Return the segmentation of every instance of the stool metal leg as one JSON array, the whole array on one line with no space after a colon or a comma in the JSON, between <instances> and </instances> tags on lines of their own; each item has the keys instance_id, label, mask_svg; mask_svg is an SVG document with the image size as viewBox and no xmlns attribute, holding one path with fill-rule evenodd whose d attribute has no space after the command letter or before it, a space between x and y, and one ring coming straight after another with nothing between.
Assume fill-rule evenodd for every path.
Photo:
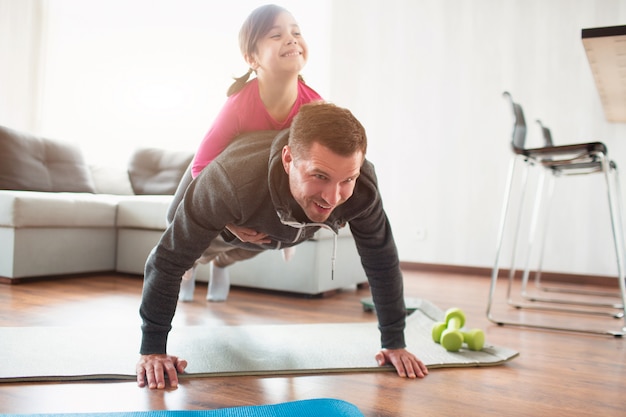
<instances>
[{"instance_id":1,"label":"stool metal leg","mask_svg":"<svg viewBox=\"0 0 626 417\"><path fill-rule=\"evenodd\" d=\"M617 166L612 167L610 162L605 157L603 165L603 169L607 183L609 206L612 229L615 245L618 270L618 281L622 305L622 316L624 319L624 325L621 331L626 331L626 291L624 259L624 252L625 246L623 225L622 218L622 211L621 192L619 188L619 180ZM615 179L611 182L611 172L613 172ZM613 189L618 196L613 196Z\"/></svg>"},{"instance_id":2,"label":"stool metal leg","mask_svg":"<svg viewBox=\"0 0 626 417\"><path fill-rule=\"evenodd\" d=\"M620 330L579 328L528 323L520 321L504 320L495 317L493 310L495 300L497 283L500 266L500 257L512 198L511 191L514 180L515 170L517 163L517 157L510 166L505 193L498 234L495 265L492 272L487 309L487 316L489 320L499 325L507 325L548 330L567 331L620 337L626 334L626 323ZM621 197L619 187L619 179L616 169L611 169L608 162L603 166L607 187L607 191L611 220L612 229L617 259L619 281L622 305L612 307L620 308L621 312L613 317L622 317L626 320L626 308L624 303L626 299L626 286L624 272L624 250L626 246L624 242L623 226L621 216ZM519 305L514 301L511 294L515 272L514 261L516 248L520 227L520 213L514 235L512 264L508 279L507 294L507 303L518 308L529 308L525 305ZM529 250L527 254L529 258L534 238L536 224L541 210L541 203L536 201L534 211L529 240ZM579 310L560 309L555 307L531 306L536 310L544 310L568 312L579 312ZM527 166L524 172L520 212L523 206L523 195L525 191ZM523 286L527 285L529 266L527 259ZM614 185L617 190L617 200L612 191ZM611 181L611 173L615 173L615 180ZM543 253L543 241L540 248ZM541 266L543 254L541 256Z\"/></svg>"},{"instance_id":3,"label":"stool metal leg","mask_svg":"<svg viewBox=\"0 0 626 417\"><path fill-rule=\"evenodd\" d=\"M498 278L500 261L500 256L502 252L502 248L506 226L511 200L511 192L515 169L517 165L518 157L514 155L509 166L509 171L507 177L501 213L497 239L497 244L495 262L492 272L491 280L486 313L488 318L493 321L496 321L491 312L495 296L495 291ZM510 295L512 284L512 277L509 273L509 283L507 291L507 299L510 299ZM510 270L514 270L512 266Z\"/></svg>"},{"instance_id":4,"label":"stool metal leg","mask_svg":"<svg viewBox=\"0 0 626 417\"><path fill-rule=\"evenodd\" d=\"M522 302L510 300L510 304L516 308L537 309L547 311L557 311L578 314L586 314L621 318L621 314L609 311L558 307L553 305L566 305L588 307L594 307L614 309L621 309L622 305L617 303L582 301L565 298L544 297L536 295L534 291L529 290L528 285L531 270L530 263L535 245L535 240L538 228L543 230L539 251L540 257L539 270L535 273L540 274L547 231L549 224L547 220L554 187L554 174L541 170L539 184L536 192L528 239L525 265L522 278L521 298L527 302ZM544 205L544 188L547 183L547 203Z\"/></svg>"},{"instance_id":5,"label":"stool metal leg","mask_svg":"<svg viewBox=\"0 0 626 417\"><path fill-rule=\"evenodd\" d=\"M554 293L578 295L588 295L600 297L619 297L618 293L614 291L605 291L574 288L569 288L547 285L541 281L543 267L544 251L547 234L549 227L549 223L547 220L544 224L543 234L539 251L539 260L537 269L534 273L534 286L539 291L547 293ZM550 219L550 209L552 206L552 201L555 179L556 174L548 176L549 186L546 219ZM610 303L598 304L610 308L621 308L621 304ZM618 208L617 213L621 213L621 208ZM617 201L622 201L618 195Z\"/></svg>"}]
</instances>

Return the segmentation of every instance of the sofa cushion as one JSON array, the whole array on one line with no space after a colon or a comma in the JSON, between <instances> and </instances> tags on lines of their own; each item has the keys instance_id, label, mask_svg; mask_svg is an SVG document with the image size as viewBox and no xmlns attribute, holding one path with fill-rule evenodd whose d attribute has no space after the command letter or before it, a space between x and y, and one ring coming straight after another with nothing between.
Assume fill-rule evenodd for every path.
<instances>
[{"instance_id":1,"label":"sofa cushion","mask_svg":"<svg viewBox=\"0 0 626 417\"><path fill-rule=\"evenodd\" d=\"M93 182L80 150L73 145L39 137L0 126L0 189L54 192L95 192Z\"/></svg>"},{"instance_id":2,"label":"sofa cushion","mask_svg":"<svg viewBox=\"0 0 626 417\"><path fill-rule=\"evenodd\" d=\"M0 227L25 228L41 227L46 228L73 227L92 227L113 228L116 224L116 220L118 197L110 195L105 195L86 193L69 193L61 192L57 193L7 190L0 192Z\"/></svg>"},{"instance_id":3,"label":"sofa cushion","mask_svg":"<svg viewBox=\"0 0 626 417\"><path fill-rule=\"evenodd\" d=\"M128 173L133 191L138 195L173 195L185 171L192 160L193 156L193 152L167 150L163 149L149 148L143 148L135 151L130 160Z\"/></svg>"},{"instance_id":4,"label":"sofa cushion","mask_svg":"<svg viewBox=\"0 0 626 417\"><path fill-rule=\"evenodd\" d=\"M166 227L166 213L173 197L169 195L144 195L140 196L120 196L117 211L117 218L116 223L118 228L146 229L163 231Z\"/></svg>"},{"instance_id":5,"label":"sofa cushion","mask_svg":"<svg viewBox=\"0 0 626 417\"><path fill-rule=\"evenodd\" d=\"M128 171L126 166L119 166L96 164L90 164L89 166L94 185L95 192L101 194L128 195L134 195L134 192L131 186L129 178Z\"/></svg>"}]
</instances>

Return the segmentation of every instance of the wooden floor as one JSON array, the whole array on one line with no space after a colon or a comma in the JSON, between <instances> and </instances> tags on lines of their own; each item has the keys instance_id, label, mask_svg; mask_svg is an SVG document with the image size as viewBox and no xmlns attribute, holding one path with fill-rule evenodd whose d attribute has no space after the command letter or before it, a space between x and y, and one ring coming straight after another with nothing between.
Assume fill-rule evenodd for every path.
<instances>
[{"instance_id":1,"label":"wooden floor","mask_svg":"<svg viewBox=\"0 0 626 417\"><path fill-rule=\"evenodd\" d=\"M363 373L278 377L227 377L184 380L178 389L158 391L138 388L134 382L42 383L18 383L0 384L0 413L41 413L211 409L245 405L276 403L309 398L337 398L353 403L367 416L626 416L626 341L621 338L532 330L491 324L484 316L490 280L486 277L447 273L406 271L405 276L406 296L428 299L443 309L455 306L466 310L469 326L484 328L489 343L516 349L521 354L509 363L497 367L434 370L423 380L403 380L392 373ZM111 275L78 277L0 286L0 326L71 326L140 323L137 312L142 284L140 277ZM179 305L174 325L298 323L374 321L375 317L361 308L359 300L370 294L368 289L348 289L327 298L314 298L234 288L227 303L207 303L204 299L206 284L197 288L194 302ZM350 340L347 334L346 349L350 349Z\"/></svg>"}]
</instances>

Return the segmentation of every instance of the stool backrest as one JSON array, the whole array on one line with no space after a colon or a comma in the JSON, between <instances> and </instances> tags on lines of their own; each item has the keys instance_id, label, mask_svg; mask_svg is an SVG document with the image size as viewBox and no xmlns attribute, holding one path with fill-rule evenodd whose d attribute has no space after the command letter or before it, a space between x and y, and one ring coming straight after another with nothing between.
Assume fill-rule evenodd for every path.
<instances>
[{"instance_id":1,"label":"stool backrest","mask_svg":"<svg viewBox=\"0 0 626 417\"><path fill-rule=\"evenodd\" d=\"M511 143L514 152L518 153L522 153L524 149L525 145L526 134L527 128L526 124L523 110L521 106L517 103L513 101L511 94L505 91L503 94L503 96L507 97L511 105L514 117L514 123L512 132Z\"/></svg>"}]
</instances>

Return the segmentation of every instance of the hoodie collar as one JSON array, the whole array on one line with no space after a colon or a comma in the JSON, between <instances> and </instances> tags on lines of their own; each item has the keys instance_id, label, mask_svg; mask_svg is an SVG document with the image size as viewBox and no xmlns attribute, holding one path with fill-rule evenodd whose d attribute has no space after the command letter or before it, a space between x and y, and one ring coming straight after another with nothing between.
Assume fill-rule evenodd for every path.
<instances>
[{"instance_id":1,"label":"hoodie collar","mask_svg":"<svg viewBox=\"0 0 626 417\"><path fill-rule=\"evenodd\" d=\"M317 227L326 229L333 232L333 249L331 257L331 279L334 279L335 264L337 249L337 237L339 228L344 226L346 221L342 221L331 214L327 222L321 223L306 221L299 221L296 217L305 218L304 212L291 195L289 184L289 178L284 169L282 162L282 150L288 142L289 130L287 129L278 133L271 145L268 170L268 189L277 214L281 223L301 230L307 227ZM301 214L298 216L294 213Z\"/></svg>"}]
</instances>

